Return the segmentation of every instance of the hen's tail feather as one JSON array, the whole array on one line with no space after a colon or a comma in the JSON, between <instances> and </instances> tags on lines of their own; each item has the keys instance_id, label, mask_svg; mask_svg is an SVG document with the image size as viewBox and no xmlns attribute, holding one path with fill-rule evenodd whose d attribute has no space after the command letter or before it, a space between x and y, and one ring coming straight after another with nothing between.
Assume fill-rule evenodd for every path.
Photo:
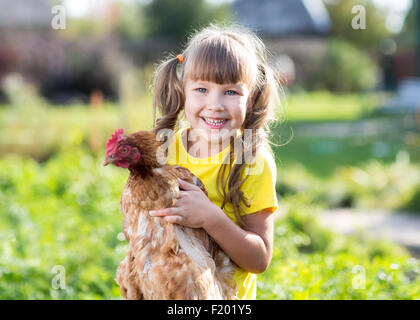
<instances>
[{"instance_id":1,"label":"hen's tail feather","mask_svg":"<svg viewBox=\"0 0 420 320\"><path fill-rule=\"evenodd\" d=\"M238 268L222 250L219 250L216 255L214 259L216 266L215 273L215 277L218 283L220 284L221 290L226 299L233 300L237 299L237 289L236 282L234 278L234 275Z\"/></svg>"},{"instance_id":2,"label":"hen's tail feather","mask_svg":"<svg viewBox=\"0 0 420 320\"><path fill-rule=\"evenodd\" d=\"M130 251L128 254L120 264L117 270L117 276L115 280L120 287L121 293L123 298L130 300L142 300L143 296L139 288L139 284L135 282L138 277L136 277L135 272L132 267L134 263L132 263L134 258Z\"/></svg>"}]
</instances>

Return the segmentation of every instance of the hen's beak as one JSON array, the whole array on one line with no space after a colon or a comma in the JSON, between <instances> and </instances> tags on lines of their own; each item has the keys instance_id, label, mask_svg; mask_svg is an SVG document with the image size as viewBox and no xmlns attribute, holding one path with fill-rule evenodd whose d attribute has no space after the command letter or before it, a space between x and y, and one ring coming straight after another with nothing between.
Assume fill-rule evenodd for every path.
<instances>
[{"instance_id":1,"label":"hen's beak","mask_svg":"<svg viewBox=\"0 0 420 320\"><path fill-rule=\"evenodd\" d=\"M112 153L110 156L106 157L103 163L104 166L108 165L109 163L113 163L117 160L116 159L113 155Z\"/></svg>"}]
</instances>

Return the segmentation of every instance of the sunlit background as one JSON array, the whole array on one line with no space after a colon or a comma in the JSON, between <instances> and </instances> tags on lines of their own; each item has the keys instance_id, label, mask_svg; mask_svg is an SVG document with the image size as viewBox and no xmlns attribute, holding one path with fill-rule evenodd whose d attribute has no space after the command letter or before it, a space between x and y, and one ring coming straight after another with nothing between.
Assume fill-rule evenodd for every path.
<instances>
[{"instance_id":1,"label":"sunlit background","mask_svg":"<svg viewBox=\"0 0 420 320\"><path fill-rule=\"evenodd\" d=\"M0 299L121 299L119 288L114 280L116 268L125 255L128 245L123 235L119 201L128 174L126 170L102 166L106 141L117 127L129 132L152 129L151 81L156 64L170 53L179 54L190 33L213 22L225 23L232 21L249 27L262 38L270 53L270 62L283 79L284 98L276 108L277 122L272 129L272 139L278 173L276 186L280 207L276 214L273 258L269 269L258 277L258 299L420 299L420 0L230 0L93 0L1 0L0 8Z\"/></svg>"}]
</instances>

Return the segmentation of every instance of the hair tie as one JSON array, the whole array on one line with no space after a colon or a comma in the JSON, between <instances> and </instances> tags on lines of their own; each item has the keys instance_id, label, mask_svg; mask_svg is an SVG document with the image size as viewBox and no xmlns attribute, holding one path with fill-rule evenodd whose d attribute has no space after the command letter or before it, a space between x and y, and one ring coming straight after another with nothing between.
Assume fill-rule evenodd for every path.
<instances>
[{"instance_id":1,"label":"hair tie","mask_svg":"<svg viewBox=\"0 0 420 320\"><path fill-rule=\"evenodd\" d=\"M178 54L177 57L180 63L181 63L185 60L184 59L182 54Z\"/></svg>"}]
</instances>

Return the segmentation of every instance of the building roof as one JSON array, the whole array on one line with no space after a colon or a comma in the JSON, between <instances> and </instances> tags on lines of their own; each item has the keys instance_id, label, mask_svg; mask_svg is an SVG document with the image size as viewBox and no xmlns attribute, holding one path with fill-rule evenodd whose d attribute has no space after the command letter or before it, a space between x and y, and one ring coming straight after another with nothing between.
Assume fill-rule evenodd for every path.
<instances>
[{"instance_id":1,"label":"building roof","mask_svg":"<svg viewBox=\"0 0 420 320\"><path fill-rule=\"evenodd\" d=\"M45 26L50 25L53 17L52 11L52 6L45 0L0 0L0 27L34 26Z\"/></svg>"},{"instance_id":2,"label":"building roof","mask_svg":"<svg viewBox=\"0 0 420 320\"><path fill-rule=\"evenodd\" d=\"M310 34L325 34L329 32L331 24L328 12L322 0L236 0L233 5L233 11L239 23L253 29L263 36L273 37L278 36L282 37L286 36Z\"/></svg>"}]
</instances>

